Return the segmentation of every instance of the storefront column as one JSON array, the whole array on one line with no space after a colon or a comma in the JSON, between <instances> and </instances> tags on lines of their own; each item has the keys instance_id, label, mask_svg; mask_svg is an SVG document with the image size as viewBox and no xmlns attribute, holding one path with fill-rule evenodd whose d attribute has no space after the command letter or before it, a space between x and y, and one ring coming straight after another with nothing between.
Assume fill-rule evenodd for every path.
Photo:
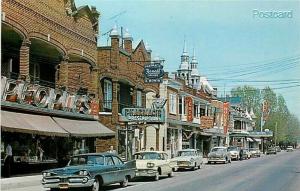
<instances>
[{"instance_id":1,"label":"storefront column","mask_svg":"<svg viewBox=\"0 0 300 191\"><path fill-rule=\"evenodd\" d=\"M157 125L159 126L155 128L156 132L156 150L159 151L159 135L160 125Z\"/></svg>"},{"instance_id":2,"label":"storefront column","mask_svg":"<svg viewBox=\"0 0 300 191\"><path fill-rule=\"evenodd\" d=\"M30 47L31 43L29 39L24 39L20 48L20 63L19 67L20 74L19 78L23 80L30 81L30 74L29 67L30 63L29 59L30 53Z\"/></svg>"},{"instance_id":3,"label":"storefront column","mask_svg":"<svg viewBox=\"0 0 300 191\"><path fill-rule=\"evenodd\" d=\"M182 102L181 113L183 116L185 114L184 109L185 111L185 107L184 96L181 97Z\"/></svg>"},{"instance_id":4,"label":"storefront column","mask_svg":"<svg viewBox=\"0 0 300 191\"><path fill-rule=\"evenodd\" d=\"M178 150L182 150L182 128L181 128L179 129L178 130Z\"/></svg>"},{"instance_id":5,"label":"storefront column","mask_svg":"<svg viewBox=\"0 0 300 191\"><path fill-rule=\"evenodd\" d=\"M208 105L206 103L205 108L205 116L208 116Z\"/></svg>"}]
</instances>

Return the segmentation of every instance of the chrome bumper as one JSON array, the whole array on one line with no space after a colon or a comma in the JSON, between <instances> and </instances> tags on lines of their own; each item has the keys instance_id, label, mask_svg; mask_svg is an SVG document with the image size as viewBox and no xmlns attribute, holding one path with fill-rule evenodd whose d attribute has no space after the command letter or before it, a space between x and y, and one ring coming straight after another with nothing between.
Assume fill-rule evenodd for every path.
<instances>
[{"instance_id":1,"label":"chrome bumper","mask_svg":"<svg viewBox=\"0 0 300 191\"><path fill-rule=\"evenodd\" d=\"M96 179L91 179L87 177L67 177L65 178L43 178L42 181L41 181L44 188L56 188L65 189L72 188L87 187L91 187L93 184L95 180Z\"/></svg>"},{"instance_id":2,"label":"chrome bumper","mask_svg":"<svg viewBox=\"0 0 300 191\"><path fill-rule=\"evenodd\" d=\"M159 172L155 169L138 169L137 171L136 169L135 177L152 177L156 175L156 173L157 173Z\"/></svg>"}]
</instances>

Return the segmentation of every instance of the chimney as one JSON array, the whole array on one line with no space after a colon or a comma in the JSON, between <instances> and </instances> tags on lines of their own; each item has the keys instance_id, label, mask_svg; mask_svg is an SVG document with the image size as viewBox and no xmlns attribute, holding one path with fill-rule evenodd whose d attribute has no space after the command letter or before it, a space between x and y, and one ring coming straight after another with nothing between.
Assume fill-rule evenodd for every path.
<instances>
[{"instance_id":1,"label":"chimney","mask_svg":"<svg viewBox=\"0 0 300 191\"><path fill-rule=\"evenodd\" d=\"M119 51L119 38L120 38L117 28L116 24L111 31L110 33L111 41L111 46L113 50L115 50Z\"/></svg>"},{"instance_id":2,"label":"chimney","mask_svg":"<svg viewBox=\"0 0 300 191\"><path fill-rule=\"evenodd\" d=\"M125 31L125 34L123 35L124 43L124 48L126 51L127 52L130 54L132 53L132 43L133 39L130 34L127 28Z\"/></svg>"},{"instance_id":3,"label":"chimney","mask_svg":"<svg viewBox=\"0 0 300 191\"><path fill-rule=\"evenodd\" d=\"M145 47L148 54L149 58L151 58L151 54L152 52L151 48L147 42L146 41Z\"/></svg>"}]
</instances>

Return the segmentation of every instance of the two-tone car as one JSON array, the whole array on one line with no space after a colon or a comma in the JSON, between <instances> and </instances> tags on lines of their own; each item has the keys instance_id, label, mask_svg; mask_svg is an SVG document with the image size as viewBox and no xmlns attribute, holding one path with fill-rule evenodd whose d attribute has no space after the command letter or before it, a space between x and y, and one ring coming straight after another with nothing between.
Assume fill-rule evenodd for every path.
<instances>
[{"instance_id":1,"label":"two-tone car","mask_svg":"<svg viewBox=\"0 0 300 191\"><path fill-rule=\"evenodd\" d=\"M236 146L230 146L228 147L228 151L229 151L231 155L231 159L234 160L239 160L239 158L240 148Z\"/></svg>"},{"instance_id":2,"label":"two-tone car","mask_svg":"<svg viewBox=\"0 0 300 191\"><path fill-rule=\"evenodd\" d=\"M250 148L251 157L260 157L261 155L261 150L260 152L259 148Z\"/></svg>"},{"instance_id":3,"label":"two-tone car","mask_svg":"<svg viewBox=\"0 0 300 191\"><path fill-rule=\"evenodd\" d=\"M175 171L179 169L190 169L195 170L196 168L200 169L203 165L203 158L202 154L195 149L183 149L185 150L178 151L178 156L171 159L171 163L174 162L175 162L175 167L172 167L176 170Z\"/></svg>"},{"instance_id":4,"label":"two-tone car","mask_svg":"<svg viewBox=\"0 0 300 191\"><path fill-rule=\"evenodd\" d=\"M208 164L213 163L221 162L225 164L226 163L231 163L231 156L230 152L229 152L227 147L214 147L214 149L213 147L208 155Z\"/></svg>"},{"instance_id":5,"label":"two-tone car","mask_svg":"<svg viewBox=\"0 0 300 191\"><path fill-rule=\"evenodd\" d=\"M275 147L268 147L266 153L266 155L273 154L277 154L276 149Z\"/></svg>"},{"instance_id":6,"label":"two-tone car","mask_svg":"<svg viewBox=\"0 0 300 191\"><path fill-rule=\"evenodd\" d=\"M169 159L167 153L159 151L142 151L134 154L134 158L136 161L136 172L135 176L138 177L152 177L155 181L159 180L160 176L166 175L167 176L172 177L173 175L172 167Z\"/></svg>"},{"instance_id":7,"label":"two-tone car","mask_svg":"<svg viewBox=\"0 0 300 191\"><path fill-rule=\"evenodd\" d=\"M87 154L82 154L73 156L66 167L62 168L47 170L42 173L42 184L44 188L50 188L51 191L56 190L62 189L81 188L88 188L93 191L97 191L103 186L115 183L120 183L121 187L126 187L130 179L134 178L135 174L135 161L130 161L125 163L117 156L111 153L91 153Z\"/></svg>"}]
</instances>

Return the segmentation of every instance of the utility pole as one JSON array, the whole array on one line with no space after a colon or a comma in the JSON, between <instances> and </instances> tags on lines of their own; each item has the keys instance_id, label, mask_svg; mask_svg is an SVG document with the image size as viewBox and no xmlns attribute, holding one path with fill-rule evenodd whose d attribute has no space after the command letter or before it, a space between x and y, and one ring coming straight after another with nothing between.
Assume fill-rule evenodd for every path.
<instances>
[{"instance_id":1,"label":"utility pole","mask_svg":"<svg viewBox=\"0 0 300 191\"><path fill-rule=\"evenodd\" d=\"M275 128L275 147L277 143L277 123L276 121Z\"/></svg>"}]
</instances>

